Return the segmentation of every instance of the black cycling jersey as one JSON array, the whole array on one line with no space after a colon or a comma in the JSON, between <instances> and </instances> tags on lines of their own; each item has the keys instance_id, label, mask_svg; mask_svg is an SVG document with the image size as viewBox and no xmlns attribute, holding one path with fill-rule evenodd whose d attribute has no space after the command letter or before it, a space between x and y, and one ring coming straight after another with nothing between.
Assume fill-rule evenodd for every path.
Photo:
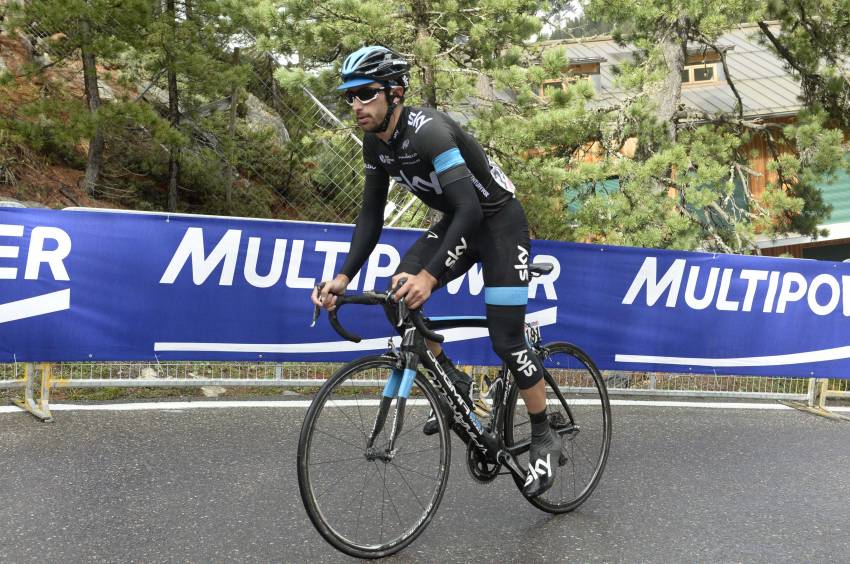
<instances>
[{"instance_id":1,"label":"black cycling jersey","mask_svg":"<svg viewBox=\"0 0 850 564\"><path fill-rule=\"evenodd\" d=\"M363 203L349 254L341 272L351 278L361 266L374 246L380 233L390 177L415 195L427 205L450 216L452 222L443 239L444 245L423 268L438 278L450 268L467 243L470 232L476 228L482 219L494 215L514 198L514 186L500 168L488 158L476 140L443 112L429 108L404 107L389 142L382 141L376 134L368 133L364 136L363 149L366 180Z\"/></svg>"},{"instance_id":2,"label":"black cycling jersey","mask_svg":"<svg viewBox=\"0 0 850 564\"><path fill-rule=\"evenodd\" d=\"M444 187L457 178L452 175L445 176L464 163L471 176L484 216L489 217L514 197L514 186L500 168L488 158L477 141L445 113L429 108L404 107L400 116L398 124L389 142L385 143L374 134L367 133L364 138L363 152L366 175L389 176L414 194L430 207L446 213L453 212L445 196Z\"/></svg>"}]
</instances>

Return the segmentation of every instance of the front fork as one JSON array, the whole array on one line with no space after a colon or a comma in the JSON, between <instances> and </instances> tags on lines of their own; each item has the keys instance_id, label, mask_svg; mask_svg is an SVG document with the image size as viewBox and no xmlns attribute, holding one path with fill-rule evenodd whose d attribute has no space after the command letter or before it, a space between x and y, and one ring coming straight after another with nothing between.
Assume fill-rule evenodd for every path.
<instances>
[{"instance_id":1,"label":"front fork","mask_svg":"<svg viewBox=\"0 0 850 564\"><path fill-rule=\"evenodd\" d=\"M431 352L424 347L424 342L415 343L414 339L422 337L412 331L407 331L403 340L401 358L385 384L373 428L367 440L366 459L373 460L379 459L389 463L395 455L395 443L403 428L406 403L419 366L419 356L413 352L418 344L428 359L426 367L432 374L434 383L447 396L452 398L453 412L456 422L461 425L472 443L487 459L504 465L515 475L524 481L527 473L519 464L514 456L506 447L502 435L493 431L502 427L504 423L504 399L509 391L506 389L507 377L498 378L498 388L493 398L494 405L491 422L491 431L486 431L476 416L467 406ZM383 429L394 399L396 400L395 415L387 447L383 451L375 448L375 443Z\"/></svg>"},{"instance_id":2,"label":"front fork","mask_svg":"<svg viewBox=\"0 0 850 564\"><path fill-rule=\"evenodd\" d=\"M377 415L371 433L367 440L367 458L378 458L388 461L392 459L395 453L395 443L403 428L406 403L408 397L417 373L418 361L415 354L403 353L406 362L400 363L404 368L394 368L384 387ZM375 442L383 429L394 399L396 400L395 414L388 444L384 452L378 452L374 447Z\"/></svg>"}]
</instances>

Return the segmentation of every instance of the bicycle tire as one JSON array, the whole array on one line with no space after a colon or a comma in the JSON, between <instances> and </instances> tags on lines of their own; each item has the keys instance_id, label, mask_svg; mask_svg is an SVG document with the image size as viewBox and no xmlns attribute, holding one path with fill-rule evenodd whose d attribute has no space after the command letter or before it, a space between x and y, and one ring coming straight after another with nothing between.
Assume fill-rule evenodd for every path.
<instances>
[{"instance_id":1,"label":"bicycle tire","mask_svg":"<svg viewBox=\"0 0 850 564\"><path fill-rule=\"evenodd\" d=\"M450 465L450 440L448 426L440 409L436 410L440 432L430 436L424 435L421 430L431 406L436 406L438 393L421 373L417 375L406 409L403 429L395 444L395 457L391 461L367 460L365 454L367 435L372 430L382 385L375 384L370 388L351 386L352 379L365 377L370 380L385 380L395 366L395 360L385 356L370 356L354 361L338 370L320 389L307 411L299 438L297 460L299 491L308 516L322 537L341 552L358 558L380 558L402 550L417 538L427 526L435 513L445 491ZM413 499L413 510L403 507L401 511L410 518L411 525L395 526L384 540L385 512L402 520L399 508L402 502L410 504ZM360 532L360 523L352 524L351 519L368 518L380 512L380 531L376 538L374 527L368 525ZM422 471L410 469L409 465L437 450L440 455ZM395 401L376 445L386 445L393 420ZM381 499L380 505L364 491L376 476ZM321 447L320 439L330 443L330 447ZM328 484L319 483L325 478L329 479ZM361 487L358 500L357 487Z\"/></svg>"},{"instance_id":2,"label":"bicycle tire","mask_svg":"<svg viewBox=\"0 0 850 564\"><path fill-rule=\"evenodd\" d=\"M556 482L548 491L539 496L526 499L533 505L546 512L558 514L573 511L589 497L600 481L609 453L611 437L611 413L607 390L603 377L589 356L574 345L564 342L553 342L543 346L544 356L541 360L548 375L546 382L548 411L551 420L559 415L569 421L565 407L552 389L552 382L557 383L579 429L575 434L567 433L562 435L567 461L565 465L557 468ZM504 440L509 448L530 438L530 423L524 404L518 405L519 389L514 385L505 405ZM521 466L528 468L527 450L518 460ZM523 479L514 476L517 487L522 491Z\"/></svg>"}]
</instances>

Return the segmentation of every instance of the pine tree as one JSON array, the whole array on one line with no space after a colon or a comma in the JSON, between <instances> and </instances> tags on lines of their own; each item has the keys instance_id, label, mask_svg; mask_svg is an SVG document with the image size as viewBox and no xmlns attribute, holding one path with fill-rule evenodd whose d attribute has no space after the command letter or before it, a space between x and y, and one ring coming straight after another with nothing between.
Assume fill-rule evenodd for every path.
<instances>
[{"instance_id":1,"label":"pine tree","mask_svg":"<svg viewBox=\"0 0 850 564\"><path fill-rule=\"evenodd\" d=\"M13 25L19 29L38 31L39 35L61 37L61 53L67 57L79 52L83 69L84 89L90 117L90 136L84 183L85 191L93 195L98 183L102 165L105 137L100 117L101 101L99 91L97 64L98 59L107 59L128 48L140 39L149 16L149 3L145 0L129 0L118 2L114 0L34 0L13 7ZM61 62L55 54L53 64Z\"/></svg>"}]
</instances>

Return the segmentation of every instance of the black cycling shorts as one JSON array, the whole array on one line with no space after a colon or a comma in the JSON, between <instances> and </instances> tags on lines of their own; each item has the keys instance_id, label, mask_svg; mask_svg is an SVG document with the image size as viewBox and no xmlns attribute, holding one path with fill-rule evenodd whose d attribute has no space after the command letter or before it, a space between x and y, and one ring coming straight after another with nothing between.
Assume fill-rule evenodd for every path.
<instances>
[{"instance_id":1,"label":"black cycling shorts","mask_svg":"<svg viewBox=\"0 0 850 564\"><path fill-rule=\"evenodd\" d=\"M517 200L513 199L507 203L496 213L482 220L475 233L471 234L467 242L465 237L447 260L454 261L447 272L439 279L437 287L442 287L452 280L462 275L476 262L482 262L485 286L485 301L488 305L523 306L527 304L529 277L528 266L530 262L530 241L528 225L523 208ZM446 216L417 240L403 257L397 271L417 274L431 259L441 246L441 241L451 220L451 216Z\"/></svg>"}]
</instances>

